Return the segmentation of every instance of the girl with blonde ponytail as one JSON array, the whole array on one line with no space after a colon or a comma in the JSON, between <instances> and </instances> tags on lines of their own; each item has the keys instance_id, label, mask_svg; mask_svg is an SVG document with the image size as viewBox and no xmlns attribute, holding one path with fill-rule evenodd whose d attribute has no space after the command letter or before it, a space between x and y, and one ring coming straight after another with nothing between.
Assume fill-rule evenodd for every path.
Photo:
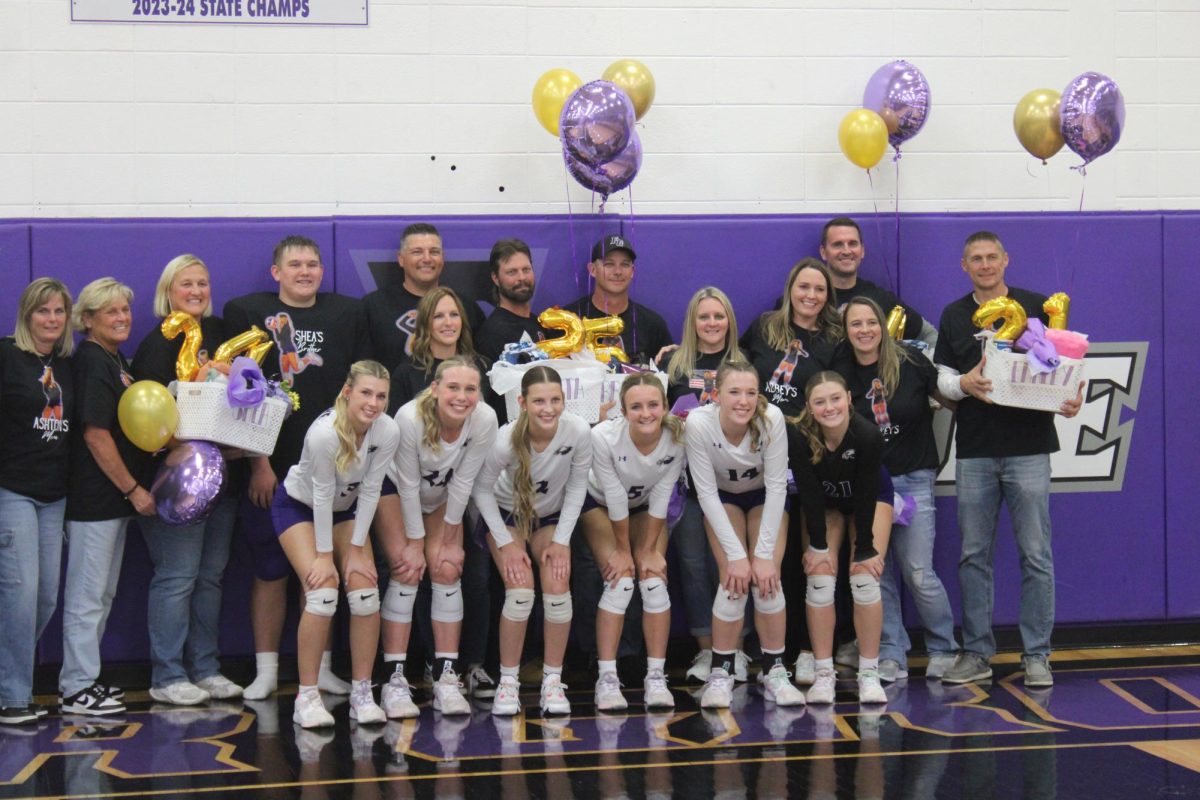
<instances>
[{"instance_id":1,"label":"girl with blonde ponytail","mask_svg":"<svg viewBox=\"0 0 1200 800\"><path fill-rule=\"evenodd\" d=\"M563 383L555 369L540 364L528 370L522 377L519 419L502 427L475 485L474 498L490 532L489 545L507 591L499 629L501 677L493 702L494 715L520 714L518 674L526 627L535 595L528 549L538 567L543 599L545 653L540 705L543 713L565 714L571 712L560 677L572 618L570 587L570 538L585 498L592 453L590 430L584 419L564 411Z\"/></svg>"},{"instance_id":2,"label":"girl with blonde ponytail","mask_svg":"<svg viewBox=\"0 0 1200 800\"><path fill-rule=\"evenodd\" d=\"M593 456L588 493L581 518L582 528L605 583L596 618L596 629L599 675L595 690L595 707L603 712L627 708L616 672L616 657L626 612L634 590L635 570L643 606L642 626L648 655L644 702L647 707L674 707L674 700L663 674L670 626L670 601L666 585L667 509L685 458L682 420L670 414L662 381L654 374L640 373L627 376L619 389L622 417L602 422L591 431Z\"/></svg>"},{"instance_id":3,"label":"girl with blonde ponytail","mask_svg":"<svg viewBox=\"0 0 1200 800\"><path fill-rule=\"evenodd\" d=\"M362 724L385 723L384 713L375 702L370 680L379 638L379 596L376 573L368 535L387 468L398 444L399 434L393 420L386 415L389 380L388 370L374 360L354 363L333 408L317 418L306 432L300 462L292 466L272 498L271 515L280 543L307 594L298 630L298 662L300 685L292 719L304 728L332 726L333 722L317 691L317 678L331 619L337 608L339 583L345 588L351 616L350 635L353 679L349 716Z\"/></svg>"}]
</instances>

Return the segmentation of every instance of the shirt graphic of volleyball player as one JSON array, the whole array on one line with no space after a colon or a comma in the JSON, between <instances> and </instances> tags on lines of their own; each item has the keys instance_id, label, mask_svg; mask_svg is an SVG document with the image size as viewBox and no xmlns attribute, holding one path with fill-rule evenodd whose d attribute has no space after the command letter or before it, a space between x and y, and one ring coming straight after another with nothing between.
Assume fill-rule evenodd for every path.
<instances>
[{"instance_id":1,"label":"shirt graphic of volleyball player","mask_svg":"<svg viewBox=\"0 0 1200 800\"><path fill-rule=\"evenodd\" d=\"M321 366L323 361L316 348L311 344L301 341L295 331L290 316L285 312L280 312L265 319L265 325L270 332L279 351L280 374L283 380L291 383L296 375L303 371L309 365Z\"/></svg>"},{"instance_id":2,"label":"shirt graphic of volleyball player","mask_svg":"<svg viewBox=\"0 0 1200 800\"><path fill-rule=\"evenodd\" d=\"M395 321L396 328L405 336L404 353L411 357L416 328L417 312L415 308L404 312Z\"/></svg>"},{"instance_id":3,"label":"shirt graphic of volleyball player","mask_svg":"<svg viewBox=\"0 0 1200 800\"><path fill-rule=\"evenodd\" d=\"M886 394L884 387L880 379L876 377L872 381L871 386L866 396L871 402L871 407L875 422L882 430L890 427L891 423L889 418Z\"/></svg>"},{"instance_id":4,"label":"shirt graphic of volleyball player","mask_svg":"<svg viewBox=\"0 0 1200 800\"><path fill-rule=\"evenodd\" d=\"M46 404L41 414L41 419L52 419L61 421L63 417L62 398L61 388L55 379L52 366L45 366L40 380L41 388L46 400Z\"/></svg>"},{"instance_id":5,"label":"shirt graphic of volleyball player","mask_svg":"<svg viewBox=\"0 0 1200 800\"><path fill-rule=\"evenodd\" d=\"M793 339L790 343L784 357L772 374L771 382L780 385L786 385L791 383L794 371L800 357L809 358L808 353L799 339Z\"/></svg>"},{"instance_id":6,"label":"shirt graphic of volleyball player","mask_svg":"<svg viewBox=\"0 0 1200 800\"><path fill-rule=\"evenodd\" d=\"M703 406L713 402L716 398L716 370L694 370L687 386L692 389L700 389L701 393L698 397L698 405Z\"/></svg>"}]
</instances>

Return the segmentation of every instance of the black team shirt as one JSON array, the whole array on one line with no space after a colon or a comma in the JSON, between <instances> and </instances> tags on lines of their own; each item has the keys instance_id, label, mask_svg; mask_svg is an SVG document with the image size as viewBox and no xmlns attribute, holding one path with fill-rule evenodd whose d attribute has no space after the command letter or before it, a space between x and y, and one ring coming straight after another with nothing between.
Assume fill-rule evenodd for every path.
<instances>
[{"instance_id":1,"label":"black team shirt","mask_svg":"<svg viewBox=\"0 0 1200 800\"><path fill-rule=\"evenodd\" d=\"M796 416L805 405L804 388L808 380L818 372L831 368L835 346L823 333L810 331L791 324L791 340L786 350L775 350L766 340L763 329L769 312L757 319L738 342L744 354L760 376L760 389L771 403L779 407L785 416Z\"/></svg>"},{"instance_id":2,"label":"black team shirt","mask_svg":"<svg viewBox=\"0 0 1200 800\"><path fill-rule=\"evenodd\" d=\"M651 309L630 300L625 310L618 315L624 323L623 333L616 337L605 337L601 343L621 346L634 364L648 364L655 358L662 348L673 343L671 335L663 318ZM584 319L595 319L613 315L594 305L590 295L574 301L563 307Z\"/></svg>"},{"instance_id":3,"label":"black team shirt","mask_svg":"<svg viewBox=\"0 0 1200 800\"><path fill-rule=\"evenodd\" d=\"M66 496L68 488L67 473L72 451L71 444L72 434L78 423L74 414L75 393L71 359L54 355L43 357L18 349L12 336L0 340L0 454L0 488L45 503L57 501Z\"/></svg>"},{"instance_id":4,"label":"black team shirt","mask_svg":"<svg viewBox=\"0 0 1200 800\"><path fill-rule=\"evenodd\" d=\"M390 289L378 289L368 294L361 300L373 358L390 370L409 359L416 328L417 307L422 297L412 293L401 285ZM459 296L466 313L465 323L473 334L481 328L485 318L475 301L465 296Z\"/></svg>"}]
</instances>

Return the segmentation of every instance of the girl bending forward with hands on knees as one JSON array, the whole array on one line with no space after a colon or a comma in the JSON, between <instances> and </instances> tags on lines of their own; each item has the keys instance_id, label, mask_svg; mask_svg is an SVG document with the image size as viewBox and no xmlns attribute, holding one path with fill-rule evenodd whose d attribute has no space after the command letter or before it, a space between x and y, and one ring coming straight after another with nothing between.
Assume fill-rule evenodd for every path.
<instances>
[{"instance_id":1,"label":"girl bending forward with hands on knees","mask_svg":"<svg viewBox=\"0 0 1200 800\"><path fill-rule=\"evenodd\" d=\"M377 576L368 536L385 474L400 440L395 422L386 415L389 385L389 372L376 361L354 362L332 409L315 419L305 436L301 458L275 491L270 512L280 543L303 586L306 598L298 629L299 688L292 720L304 728L331 726L334 722L318 693L317 678L331 620L337 608L339 583L345 590L350 611L350 640L353 677L349 717L361 724L384 723L387 716L375 702L370 681L379 637L380 602Z\"/></svg>"},{"instance_id":2,"label":"girl bending forward with hands on knees","mask_svg":"<svg viewBox=\"0 0 1200 800\"><path fill-rule=\"evenodd\" d=\"M470 706L462 693L457 660L464 610L461 576L464 562L462 519L476 478L495 441L497 421L494 410L480 401L482 376L474 361L463 357L451 357L438 364L432 384L398 410L395 418L401 439L388 474L398 493L382 496L379 509L381 542L392 570L382 607L384 660L394 669L382 692L383 707L389 719L419 716L403 673L418 588L424 572L429 571L432 587L431 625L435 641L433 708L445 714L470 714Z\"/></svg>"},{"instance_id":3,"label":"girl bending forward with hands on knees","mask_svg":"<svg viewBox=\"0 0 1200 800\"><path fill-rule=\"evenodd\" d=\"M551 367L539 365L527 371L522 378L518 419L502 427L475 485L474 498L490 533L490 548L506 590L499 632L501 677L493 703L493 715L514 715L521 712L518 676L527 623L535 597L531 563L536 563L543 593L544 635L544 670L540 699L542 713L565 714L571 712L560 677L573 613L570 590L570 539L586 494L592 457L591 434L588 424L580 417L564 412L564 398L560 376Z\"/></svg>"},{"instance_id":4,"label":"girl bending forward with hands on knees","mask_svg":"<svg viewBox=\"0 0 1200 800\"><path fill-rule=\"evenodd\" d=\"M806 600L808 624L816 661L816 677L806 696L810 704L833 704L837 682L833 667L833 642L835 623L834 595L839 550L848 530L851 540L851 560L849 573L859 651L858 691L861 703L885 703L887 699L878 675L878 656L883 614L879 584L892 523L894 494L891 480L882 463L883 439L877 425L854 413L845 379L836 372L822 371L810 378L805 387L806 407L798 417L789 419L788 431L790 464L797 486L810 542L802 560L807 578Z\"/></svg>"},{"instance_id":5,"label":"girl bending forward with hands on knees","mask_svg":"<svg viewBox=\"0 0 1200 800\"><path fill-rule=\"evenodd\" d=\"M606 583L599 602L596 625L599 678L595 688L595 705L600 712L627 709L616 671L616 658L626 610L633 595L635 570L643 607L643 631L648 655L644 699L646 707L675 707L664 673L670 625L670 601L666 585L667 509L685 458L682 421L668 412L666 391L657 375L632 373L622 382L619 397L623 417L598 424L591 432L593 459L581 523L586 538Z\"/></svg>"},{"instance_id":6,"label":"girl bending forward with hands on knees","mask_svg":"<svg viewBox=\"0 0 1200 800\"><path fill-rule=\"evenodd\" d=\"M786 631L786 604L780 585L780 567L787 540L787 436L782 412L759 393L759 378L752 364L739 361L726 361L718 370L715 403L693 410L688 417L686 439L689 468L704 515L707 536L718 565L720 583L712 606L713 662L700 703L703 708L728 708L731 700L735 651L743 624L748 594L754 586L755 624L762 647L762 683L765 697L779 705L803 705L805 696L793 685L783 662Z\"/></svg>"}]
</instances>

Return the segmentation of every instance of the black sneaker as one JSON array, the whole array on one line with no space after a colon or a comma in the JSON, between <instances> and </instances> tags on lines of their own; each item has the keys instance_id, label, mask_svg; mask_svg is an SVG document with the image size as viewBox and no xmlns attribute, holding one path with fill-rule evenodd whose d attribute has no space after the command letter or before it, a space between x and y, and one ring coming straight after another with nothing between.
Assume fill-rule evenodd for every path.
<instances>
[{"instance_id":1,"label":"black sneaker","mask_svg":"<svg viewBox=\"0 0 1200 800\"><path fill-rule=\"evenodd\" d=\"M68 713L99 716L124 713L126 710L124 704L107 693L104 687L98 684L93 685L73 695L63 698L61 708L63 713Z\"/></svg>"},{"instance_id":2,"label":"black sneaker","mask_svg":"<svg viewBox=\"0 0 1200 800\"><path fill-rule=\"evenodd\" d=\"M119 702L123 702L125 698L125 692L121 687L110 685L97 684L97 686L107 694L111 698Z\"/></svg>"},{"instance_id":3,"label":"black sneaker","mask_svg":"<svg viewBox=\"0 0 1200 800\"><path fill-rule=\"evenodd\" d=\"M0 708L0 724L7 725L26 725L37 721L37 716L36 712L28 706L20 707L6 707Z\"/></svg>"},{"instance_id":4,"label":"black sneaker","mask_svg":"<svg viewBox=\"0 0 1200 800\"><path fill-rule=\"evenodd\" d=\"M37 703L31 702L28 706L29 710L33 712L39 720L49 715L49 710L45 707Z\"/></svg>"}]
</instances>

